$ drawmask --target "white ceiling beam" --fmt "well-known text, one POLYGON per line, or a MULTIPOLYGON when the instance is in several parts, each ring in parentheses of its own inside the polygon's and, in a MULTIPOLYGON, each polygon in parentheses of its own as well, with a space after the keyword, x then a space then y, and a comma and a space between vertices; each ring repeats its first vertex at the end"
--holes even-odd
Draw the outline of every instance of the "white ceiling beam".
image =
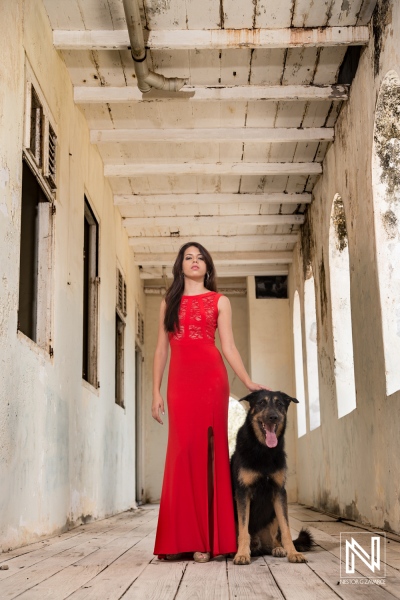
POLYGON ((179 129, 129 129, 95 130, 90 131, 91 144, 106 143, 135 142, 160 142, 165 143, 174 142, 178 143, 187 142, 250 142, 255 143, 333 141, 334 137, 334 128, 324 128, 251 128, 247 128, 179 129))
POLYGON ((254 85, 234 86, 214 86, 210 87, 204 86, 184 86, 180 92, 164 92, 160 90, 155 90, 143 95, 137 87, 129 86, 119 87, 103 86, 105 87, 79 86, 74 86, 74 99, 77 104, 114 103, 120 103, 180 101, 208 101, 294 101, 335 100, 339 101, 347 100, 349 86, 342 84, 322 86, 300 85, 258 86, 254 85))
POLYGON ((251 163, 242 162, 238 163, 173 163, 169 164, 161 163, 148 163, 106 164, 104 167, 104 177, 138 177, 158 175, 174 176, 187 174, 198 175, 211 175, 215 176, 230 175, 254 175, 258 176, 275 175, 318 175, 322 173, 322 168, 321 163, 314 162, 308 163, 251 163))
MULTIPOLYGON (((288 265, 272 265, 237 265, 223 266, 216 269, 218 278, 223 277, 244 277, 253 275, 257 276, 280 275, 288 275, 288 265)), ((163 270, 159 268, 146 267, 140 270, 140 278, 145 280, 154 279, 159 279, 163 278, 163 270)), ((167 278, 172 279, 172 273, 170 268, 166 268, 166 274, 167 278)))
POLYGON ((198 225, 202 226, 207 225, 247 225, 254 226, 277 225, 300 225, 304 223, 304 215, 294 214, 286 214, 282 215, 252 215, 224 216, 216 215, 208 216, 166 217, 123 218, 123 224, 128 229, 146 227, 182 227, 194 225, 198 225))
POLYGON ((225 246, 230 247, 233 245, 239 246, 242 251, 244 246, 257 246, 260 251, 265 245, 286 244, 295 244, 298 239, 298 232, 289 234, 270 234, 238 235, 224 236, 218 235, 196 236, 155 236, 129 237, 129 245, 135 247, 146 247, 146 253, 150 247, 154 247, 157 252, 161 246, 169 246, 171 252, 177 250, 184 244, 188 242, 197 241, 204 245, 209 251, 218 250, 225 246))
POLYGON ((261 193, 255 194, 219 193, 205 194, 169 194, 147 195, 140 195, 118 194, 114 195, 114 202, 115 206, 149 205, 204 204, 231 204, 246 203, 269 204, 310 204, 312 199, 312 194, 308 193, 261 193))
MULTIPOLYGON (((293 261, 293 253, 290 251, 275 251, 253 252, 245 252, 237 251, 235 252, 216 252, 212 254, 213 261, 216 266, 238 265, 256 265, 279 264, 291 264, 293 261)), ((134 260, 135 264, 145 267, 159 267, 163 266, 172 267, 177 257, 177 253, 138 253, 134 252, 134 260)))
MULTIPOLYGON (((269 205, 264 205, 261 203, 246 203, 242 204, 238 203, 229 205, 209 204, 197 205, 199 204, 180 204, 176 205, 172 204, 153 205, 135 204, 119 206, 120 213, 123 218, 169 217, 173 217, 176 219, 183 217, 205 217, 213 215, 229 216, 240 222, 241 216, 277 214, 282 214, 280 210, 281 204, 269 205)), ((285 210, 283 214, 299 214, 293 206, 291 210, 285 210)), ((307 206, 305 205, 295 205, 298 206, 307 206)))
MULTIPOLYGON (((146 44, 149 49, 165 50, 183 50, 251 48, 282 48, 357 45, 366 45, 369 40, 369 31, 367 26, 353 27, 288 28, 282 29, 221 29, 199 30, 150 30, 146 44)), ((57 50, 125 50, 131 47, 127 30, 120 30, 110 31, 104 30, 78 31, 56 30, 53 33, 53 43, 57 50)))

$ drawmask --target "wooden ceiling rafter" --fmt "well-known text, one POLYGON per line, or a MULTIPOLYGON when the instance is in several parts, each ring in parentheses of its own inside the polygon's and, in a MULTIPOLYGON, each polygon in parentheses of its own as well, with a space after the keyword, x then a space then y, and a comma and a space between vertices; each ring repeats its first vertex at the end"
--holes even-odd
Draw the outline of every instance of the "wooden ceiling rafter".
MULTIPOLYGON (((219 204, 255 203, 258 204, 307 204, 311 203, 312 195, 309 193, 256 193, 252 194, 244 193, 222 193, 214 194, 198 193, 196 194, 173 194, 173 202, 175 205, 186 204, 208 204, 217 202, 219 204)), ((170 204, 172 200, 171 194, 145 195, 123 194, 114 194, 114 204, 118 206, 145 205, 157 205, 170 204)))
MULTIPOLYGON (((263 252, 238 252, 232 257, 232 253, 224 252, 217 252, 213 253, 213 261, 216 267, 227 266, 227 265, 236 264, 241 266, 250 265, 279 264, 291 264, 293 260, 292 252, 286 251, 265 251, 263 252)), ((176 258, 176 253, 166 253, 162 254, 158 253, 135 253, 135 260, 136 264, 146 267, 159 267, 161 266, 172 267, 176 258)))
MULTIPOLYGON (((151 50, 190 50, 215 49, 219 50, 249 48, 253 49, 260 48, 266 49, 277 48, 347 46, 352 45, 366 45, 369 40, 369 31, 367 26, 351 27, 338 27, 263 29, 219 29, 197 30, 189 29, 175 30, 155 30, 148 32, 146 47, 151 50)), ((53 35, 53 44, 59 50, 125 50, 130 49, 130 44, 128 32, 124 30, 92 30, 86 31, 54 30, 53 35)))
POLYGON ((237 141, 241 142, 262 143, 287 142, 334 141, 334 129, 325 127, 315 128, 275 128, 235 127, 233 128, 210 128, 164 129, 124 129, 120 128, 100 130, 91 130, 90 135, 92 144, 127 142, 155 142, 168 143, 173 142, 177 143, 188 142, 215 142, 220 143, 237 141))
MULTIPOLYGON (((246 277, 251 275, 256 276, 277 276, 288 275, 288 265, 278 264, 248 265, 233 264, 216 268, 218 278, 233 277, 246 277)), ((140 278, 146 280, 162 279, 164 276, 164 272, 162 267, 146 267, 140 270, 140 278)), ((171 269, 169 267, 166 274, 168 279, 172 279, 171 269)))
MULTIPOLYGON (((294 245, 297 241, 299 236, 298 232, 284 234, 261 234, 247 235, 243 234, 221 235, 203 235, 199 241, 206 246, 209 250, 214 252, 223 247, 241 246, 240 250, 245 250, 247 245, 253 246, 256 238, 261 250, 264 246, 279 245, 294 245)), ((178 234, 171 235, 147 236, 129 236, 129 244, 134 247, 138 248, 145 247, 148 249, 152 247, 156 249, 156 251, 160 251, 160 246, 172 244, 177 251, 181 245, 193 241, 194 236, 185 236, 178 234)))
POLYGON ((344 84, 335 84, 331 85, 294 85, 264 86, 254 85, 232 86, 186 86, 179 92, 172 94, 159 91, 143 95, 137 87, 131 86, 116 87, 112 86, 74 86, 74 99, 76 104, 83 104, 146 103, 155 102, 160 103, 173 102, 215 102, 285 101, 322 101, 331 100, 342 101, 348 99, 349 86, 344 84))
MULTIPOLYGON (((256 226, 269 225, 280 225, 287 224, 292 225, 296 224, 299 225, 304 223, 304 215, 294 214, 285 214, 281 215, 240 215, 240 225, 252 225, 256 226)), ((172 227, 176 226, 176 217, 160 217, 156 217, 132 218, 124 218, 123 223, 128 232, 138 228, 147 227, 157 228, 166 227, 172 227)), ((201 226, 216 225, 235 225, 234 217, 227 215, 210 215, 208 216, 193 216, 187 217, 185 216, 179 217, 179 224, 180 228, 194 224, 201 226)))
POLYGON ((226 163, 228 162, 218 163, 183 162, 171 163, 138 163, 140 162, 128 163, 122 163, 104 164, 104 173, 105 177, 123 177, 125 178, 162 175, 171 176, 184 175, 188 174, 195 175, 210 175, 214 176, 235 175, 256 175, 262 177, 266 175, 320 175, 322 172, 322 165, 318 162, 297 162, 267 163, 263 162, 257 163, 244 162, 226 163))

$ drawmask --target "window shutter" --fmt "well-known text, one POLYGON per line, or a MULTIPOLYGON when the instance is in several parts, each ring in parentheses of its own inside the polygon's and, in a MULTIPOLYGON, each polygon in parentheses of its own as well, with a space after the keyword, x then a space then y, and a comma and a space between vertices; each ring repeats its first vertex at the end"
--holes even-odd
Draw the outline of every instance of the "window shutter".
POLYGON ((57 138, 53 129, 49 122, 48 131, 48 138, 47 136, 48 143, 46 147, 46 168, 44 174, 52 190, 56 190, 56 150, 57 138))
POLYGON ((144 320, 142 316, 140 318, 140 340, 141 344, 144 344, 144 320))
POLYGON ((142 345, 144 344, 144 320, 142 315, 140 312, 138 307, 136 307, 136 337, 139 343, 142 345))
POLYGON ((120 313, 120 317, 127 317, 127 287, 123 276, 119 268, 117 268, 117 308, 120 313))
POLYGON ((118 270, 118 290, 117 305, 120 311, 123 312, 123 278, 121 273, 119 269, 118 270))
POLYGON ((123 283, 123 313, 125 317, 127 314, 127 287, 125 281, 123 283))

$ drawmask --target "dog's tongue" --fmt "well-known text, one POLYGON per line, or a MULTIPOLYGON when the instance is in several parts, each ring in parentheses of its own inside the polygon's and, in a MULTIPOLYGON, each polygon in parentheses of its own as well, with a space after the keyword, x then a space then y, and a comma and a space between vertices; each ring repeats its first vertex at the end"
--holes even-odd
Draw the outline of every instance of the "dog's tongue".
POLYGON ((266 443, 267 447, 272 448, 276 447, 278 443, 277 437, 274 430, 275 429, 275 425, 266 425, 266 443))

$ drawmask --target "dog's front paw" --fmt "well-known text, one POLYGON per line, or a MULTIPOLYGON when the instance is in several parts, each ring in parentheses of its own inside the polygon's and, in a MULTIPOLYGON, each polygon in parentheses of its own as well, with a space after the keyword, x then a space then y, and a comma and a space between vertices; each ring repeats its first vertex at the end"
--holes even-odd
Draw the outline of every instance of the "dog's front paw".
POLYGON ((283 547, 279 546, 276 546, 272 551, 272 556, 277 557, 285 557, 287 556, 287 552, 283 547))
POLYGON ((294 553, 288 555, 288 561, 292 563, 304 563, 308 562, 307 558, 301 553, 294 553))
POLYGON ((241 554, 237 553, 233 561, 235 565, 246 565, 250 564, 251 560, 250 558, 250 554, 241 554))

